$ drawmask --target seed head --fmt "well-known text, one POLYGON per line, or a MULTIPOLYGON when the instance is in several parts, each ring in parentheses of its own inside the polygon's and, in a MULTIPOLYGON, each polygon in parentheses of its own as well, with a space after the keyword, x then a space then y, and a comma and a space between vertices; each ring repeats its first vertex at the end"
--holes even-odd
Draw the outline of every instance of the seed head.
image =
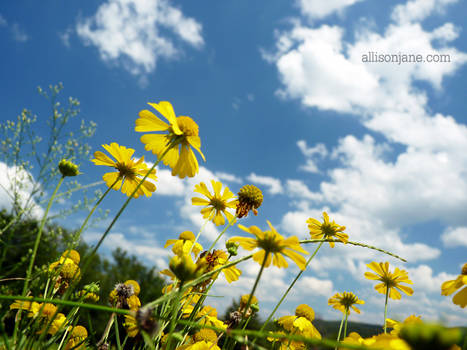
POLYGON ((238 193, 238 202, 236 212, 236 216, 241 219, 243 216, 247 216, 249 211, 252 210, 255 216, 257 213, 257 209, 261 206, 263 199, 263 195, 260 189, 253 185, 244 185, 238 193))

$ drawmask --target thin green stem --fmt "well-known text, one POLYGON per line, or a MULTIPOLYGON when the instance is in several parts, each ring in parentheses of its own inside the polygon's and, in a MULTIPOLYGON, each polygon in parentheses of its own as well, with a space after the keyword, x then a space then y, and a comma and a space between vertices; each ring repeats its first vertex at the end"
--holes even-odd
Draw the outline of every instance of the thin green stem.
POLYGON ((73 240, 73 244, 76 245, 79 239, 81 234, 85 228, 89 220, 93 214, 94 212, 103 200, 110 191, 120 179, 122 178, 118 177, 113 184, 109 187, 107 189, 103 194, 97 201, 87 216, 79 229, 74 235, 73 240))
POLYGON ((234 225, 237 219, 237 218, 235 215, 232 220, 229 221, 229 222, 224 228, 215 240, 211 245, 208 251, 211 251, 219 240, 224 234, 230 226, 234 225))
POLYGON ((347 335, 347 327, 348 321, 349 311, 350 313, 349 309, 346 309, 345 312, 345 317, 344 330, 344 334, 343 338, 345 338, 347 335))
POLYGON ((41 238, 44 226, 46 222, 47 216, 53 202, 55 195, 63 182, 64 178, 65 177, 61 177, 50 198, 39 227, 32 253, 29 266, 27 271, 26 278, 22 293, 23 297, 27 293, 32 272, 37 252, 41 238))
POLYGON ((114 312, 118 314, 127 315, 131 314, 130 310, 114 308, 95 304, 90 304, 79 302, 75 302, 67 300, 49 298, 31 297, 16 295, 0 295, 0 300, 12 300, 14 301, 19 300, 30 301, 34 301, 42 303, 51 303, 59 305, 70 306, 74 307, 75 306, 88 309, 106 312, 114 312))
POLYGON ((256 279, 251 292, 250 292, 248 300, 244 309, 242 315, 241 319, 243 319, 245 316, 250 305, 252 299, 257 288, 260 279, 264 270, 267 259, 270 253, 269 252, 265 252, 261 267, 256 279))
POLYGON ((213 211, 204 222, 199 231, 189 251, 189 254, 191 254, 193 250, 193 249, 197 242, 202 232, 207 224, 211 219, 214 213, 213 211))
POLYGON ((387 316, 388 298, 390 289, 387 285, 386 287, 387 291, 386 289, 385 302, 384 319, 384 333, 387 333, 387 326, 386 322, 387 316))
MULTIPOLYGON (((340 325, 337 337, 337 340, 335 341, 339 342, 340 340, 341 333, 345 317, 345 314, 344 314, 342 319, 340 325)), ((338 346, 339 345, 336 345, 335 350, 337 350, 338 346)))
POLYGON ((305 268, 299 272, 279 301, 264 323, 260 330, 264 330, 264 329, 284 300, 297 281, 306 269, 307 267, 315 256, 323 244, 324 242, 322 241, 315 250, 306 263, 305 268))
POLYGON ((168 336, 166 350, 171 350, 172 336, 175 329, 176 324, 176 320, 178 315, 179 310, 178 310, 181 297, 183 294, 183 281, 182 281, 176 295, 175 304, 173 304, 172 309, 172 314, 170 322, 170 328, 168 336))
POLYGON ((398 259, 404 262, 407 262, 407 260, 397 255, 383 249, 369 245, 362 243, 358 242, 348 241, 345 243, 341 241, 337 240, 329 239, 322 239, 320 240, 303 240, 298 242, 301 244, 313 243, 322 242, 331 242, 344 244, 348 244, 362 247, 378 251, 398 259))
MULTIPOLYGON (((49 200, 38 230, 31 257, 29 265, 27 270, 26 277, 22 292, 22 296, 25 296, 27 294, 34 264, 37 252, 41 238, 42 234, 47 218, 49 212, 53 202, 55 196, 64 180, 65 176, 62 176, 56 186, 49 200)), ((13 343, 16 343, 16 338, 18 330, 19 325, 21 321, 21 316, 22 310, 20 309, 18 313, 18 322, 15 322, 15 325, 13 335, 13 343)))
POLYGON ((118 323, 117 315, 115 313, 114 316, 114 320, 115 332, 117 347, 118 350, 120 350, 122 349, 120 340, 120 336, 119 332, 118 323))

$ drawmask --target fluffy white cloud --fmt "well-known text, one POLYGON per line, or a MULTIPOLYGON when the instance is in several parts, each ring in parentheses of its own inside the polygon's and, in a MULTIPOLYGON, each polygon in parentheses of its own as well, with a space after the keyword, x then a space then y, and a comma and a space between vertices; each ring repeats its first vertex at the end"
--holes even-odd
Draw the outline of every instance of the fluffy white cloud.
POLYGON ((260 185, 264 185, 264 186, 268 187, 268 193, 273 194, 271 195, 283 193, 283 190, 282 185, 280 180, 269 176, 261 176, 254 173, 251 173, 247 178, 247 180, 260 185))
POLYGON ((76 27, 76 31, 86 44, 97 46, 102 60, 119 63, 134 74, 151 72, 155 69, 158 57, 173 58, 180 53, 173 40, 160 33, 166 30, 170 30, 182 41, 197 48, 201 47, 204 43, 201 32, 203 27, 195 19, 184 16, 181 10, 171 5, 170 0, 109 0, 98 7, 95 15, 79 21, 76 27))
POLYGON ((305 140, 297 140, 297 145, 302 153, 306 158, 306 163, 299 168, 312 173, 318 173, 320 172, 316 163, 317 162, 316 158, 322 158, 326 157, 328 153, 327 149, 325 145, 321 143, 319 143, 312 147, 308 147, 305 140))
POLYGON ((441 237, 442 243, 443 241, 444 246, 449 247, 456 247, 463 246, 467 247, 467 227, 458 227, 454 228, 452 227, 448 227, 443 233, 441 237))
POLYGON ((318 295, 326 297, 330 297, 333 293, 333 282, 330 280, 323 280, 313 277, 302 277, 297 284, 296 289, 296 293, 300 293, 302 295, 307 295, 314 296, 318 295))
POLYGON ((336 12, 342 13, 344 9, 362 0, 299 0, 299 6, 302 13, 312 19, 320 19, 330 15, 336 12))
POLYGON ((413 0, 406 3, 402 4, 396 6, 393 12, 392 17, 395 21, 402 23, 425 20, 424 19, 434 12, 442 13, 447 5, 456 3, 459 0, 413 0))
POLYGON ((14 198, 14 193, 17 192, 19 203, 22 208, 27 208, 26 213, 28 215, 35 218, 41 218, 44 212, 42 207, 39 206, 30 195, 33 190, 37 190, 39 185, 35 183, 34 176, 30 173, 23 169, 15 166, 11 167, 0 161, 0 208, 3 208, 7 210, 11 210, 14 198))

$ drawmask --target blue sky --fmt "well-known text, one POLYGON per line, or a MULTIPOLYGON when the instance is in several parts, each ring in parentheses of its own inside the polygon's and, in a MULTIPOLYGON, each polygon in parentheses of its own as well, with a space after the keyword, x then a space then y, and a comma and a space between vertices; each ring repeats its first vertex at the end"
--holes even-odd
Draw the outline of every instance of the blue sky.
MULTIPOLYGON (((451 324, 465 324, 466 313, 440 294, 441 282, 456 277, 465 261, 467 242, 467 178, 465 94, 467 43, 464 25, 467 4, 457 0, 408 1, 342 0, 334 1, 312 0, 254 2, 248 1, 208 1, 202 2, 111 0, 96 2, 21 1, 0 3, 1 90, 2 120, 12 119, 25 107, 35 111, 43 122, 47 105, 35 94, 36 87, 63 82, 65 93, 81 100, 81 118, 97 122, 97 132, 91 143, 95 151, 104 143, 116 142, 133 148, 151 162, 155 157, 145 151, 133 126, 138 113, 148 102, 171 101, 178 115, 189 115, 199 124, 203 151, 207 159, 194 179, 171 178, 168 168, 160 167, 155 197, 134 200, 103 246, 105 253, 120 245, 163 269, 169 258, 162 244, 185 230, 197 231, 203 222, 198 208, 189 205, 195 183, 219 179, 235 192, 244 184, 252 183, 261 188, 266 196, 258 217, 248 217, 241 224, 265 227, 269 219, 282 234, 307 238, 306 218, 319 218, 325 209, 338 224, 345 225, 351 240, 373 244, 407 258, 407 265, 372 251, 347 246, 323 247, 280 313, 292 312, 299 303, 309 303, 326 320, 341 317, 326 305, 333 292, 352 291, 366 301, 362 314, 352 318, 369 322, 381 322, 385 296, 376 293, 363 277, 368 262, 385 261, 408 270, 416 294, 390 303, 389 316, 401 319, 413 313, 451 324), (387 54, 449 55, 450 63, 362 63, 361 56, 369 51, 387 54)), ((265 316, 297 271, 269 269, 258 293, 265 316)), ((212 304, 222 309, 237 295, 248 293, 259 266, 247 263, 234 289, 221 281, 214 292, 225 299, 212 298, 212 304)), ((82 166, 82 183, 95 182, 106 171, 89 163, 82 166)), ((115 211, 124 199, 121 193, 113 193, 103 206, 115 211)), ((98 226, 86 232, 85 239, 91 244, 102 231, 98 226)), ((208 224, 203 242, 207 244, 219 232, 208 224)), ((230 229, 229 236, 240 234, 239 229, 230 229)))

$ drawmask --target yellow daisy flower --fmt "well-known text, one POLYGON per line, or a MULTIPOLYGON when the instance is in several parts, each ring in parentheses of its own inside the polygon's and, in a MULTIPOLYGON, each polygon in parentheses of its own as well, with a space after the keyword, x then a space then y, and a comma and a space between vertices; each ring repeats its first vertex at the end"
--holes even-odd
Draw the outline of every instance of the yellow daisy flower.
POLYGON ((350 311, 351 307, 355 312, 360 313, 360 310, 353 305, 356 304, 362 304, 366 303, 362 300, 359 300, 357 296, 351 292, 345 292, 341 293, 337 293, 328 300, 328 305, 332 305, 335 309, 339 310, 345 314, 350 311))
POLYGON ((382 283, 376 285, 375 290, 382 294, 386 294, 388 288, 389 290, 389 298, 394 299, 400 299, 401 297, 399 290, 410 296, 413 294, 413 290, 409 287, 400 284, 402 283, 413 284, 412 280, 409 280, 407 271, 395 268, 394 272, 389 272, 389 262, 381 263, 372 262, 372 263, 365 265, 377 274, 374 274, 369 272, 365 272, 364 276, 368 279, 381 281, 382 283))
MULTIPOLYGON (((209 272, 217 269, 222 266, 226 264, 228 260, 228 256, 226 252, 222 250, 213 250, 212 254, 206 251, 201 254, 200 258, 205 258, 207 262, 207 267, 205 272, 209 272)), ((228 283, 231 283, 238 280, 240 275, 241 275, 241 271, 235 266, 231 266, 227 268, 224 268, 222 271, 228 283)), ((209 281, 217 278, 217 274, 211 277, 209 281)))
POLYGON ((230 191, 228 187, 224 187, 223 193, 221 195, 222 183, 211 179, 211 182, 214 194, 211 194, 204 182, 196 185, 194 191, 206 196, 209 200, 196 197, 192 198, 192 205, 200 205, 207 206, 200 211, 205 219, 210 218, 216 226, 224 225, 225 223, 224 214, 230 222, 233 218, 233 215, 226 210, 229 208, 236 208, 237 201, 234 194, 230 191), (211 217, 214 212, 214 215, 211 219, 211 217))
POLYGON ((71 332, 71 336, 66 345, 65 350, 74 349, 86 349, 86 346, 85 341, 88 336, 88 333, 85 327, 78 325, 74 327, 73 328, 71 332))
POLYGON ((196 238, 194 234, 190 231, 184 231, 179 235, 179 239, 170 239, 165 242, 164 249, 171 245, 175 245, 172 248, 173 253, 179 256, 183 256, 185 254, 189 254, 190 250, 197 256, 203 249, 202 245, 198 243, 193 244, 196 238))
POLYGON ((305 336, 310 337, 321 339, 321 336, 319 332, 312 323, 315 317, 314 310, 306 304, 301 304, 296 308, 295 312, 295 316, 285 316, 281 317, 277 320, 278 324, 282 326, 285 330, 291 333, 305 336))
POLYGON ((395 335, 395 336, 399 335, 400 331, 402 327, 411 324, 420 324, 422 323, 421 316, 409 315, 403 322, 399 322, 392 319, 387 318, 386 321, 387 327, 392 328, 392 330, 390 333, 391 335, 395 335))
POLYGON ((125 321, 123 324, 127 332, 128 337, 132 338, 137 336, 139 333, 139 329, 137 321, 135 317, 131 315, 125 315, 125 321))
POLYGON ((230 239, 230 241, 238 242, 243 248, 250 251, 260 247, 260 250, 253 255, 253 260, 261 265, 266 255, 265 267, 270 266, 271 262, 276 266, 280 268, 282 267, 287 268, 288 264, 284 257, 284 255, 288 257, 297 264, 301 271, 305 269, 306 262, 305 258, 298 253, 308 254, 300 245, 298 238, 295 235, 286 239, 276 231, 276 230, 269 221, 267 221, 271 231, 262 231, 256 226, 251 226, 248 228, 242 225, 238 225, 239 228, 255 236, 255 238, 251 238, 235 236, 230 239))
POLYGON ((443 283, 441 287, 441 294, 446 296, 450 295, 455 292, 459 289, 463 287, 464 288, 455 295, 452 300, 454 304, 458 305, 462 308, 465 308, 467 305, 467 287, 463 286, 467 286, 467 263, 463 265, 461 273, 455 280, 450 280, 443 283))
POLYGON ((151 151, 159 157, 166 151, 168 144, 174 143, 162 160, 164 164, 171 167, 173 176, 177 175, 181 178, 195 176, 199 170, 198 162, 194 153, 190 146, 197 150, 205 162, 205 158, 200 149, 201 145, 198 126, 189 116, 182 116, 176 117, 173 107, 168 101, 162 101, 159 103, 147 103, 159 112, 162 116, 168 120, 169 124, 161 120, 152 112, 148 110, 143 110, 139 112, 139 117, 136 121, 135 131, 140 132, 167 132, 167 134, 146 134, 141 137, 141 142, 145 144, 145 149, 151 151))
MULTIPOLYGON (((309 218, 306 222, 308 223, 308 227, 310 231, 310 235, 312 239, 336 239, 346 244, 348 240, 348 235, 343 232, 346 228, 345 226, 341 226, 335 223, 335 221, 330 222, 328 214, 325 212, 323 212, 323 223, 313 218, 309 218)), ((329 242, 330 246, 334 248, 334 242, 329 242)))
MULTIPOLYGON (((95 159, 91 160, 97 165, 105 165, 116 169, 116 172, 110 172, 103 175, 103 179, 109 187, 113 185, 113 189, 118 191, 119 189, 128 196, 130 196, 139 184, 141 180, 149 170, 147 165, 144 162, 144 156, 136 161, 131 158, 135 150, 121 146, 114 142, 109 145, 103 144, 103 148, 109 152, 115 159, 115 161, 102 152, 97 150, 94 154, 95 159)), ((151 181, 145 180, 138 190, 134 195, 135 199, 142 195, 148 196, 149 198, 156 189, 156 187, 151 181)), ((155 168, 153 169, 146 179, 148 179, 157 180, 155 168)))

